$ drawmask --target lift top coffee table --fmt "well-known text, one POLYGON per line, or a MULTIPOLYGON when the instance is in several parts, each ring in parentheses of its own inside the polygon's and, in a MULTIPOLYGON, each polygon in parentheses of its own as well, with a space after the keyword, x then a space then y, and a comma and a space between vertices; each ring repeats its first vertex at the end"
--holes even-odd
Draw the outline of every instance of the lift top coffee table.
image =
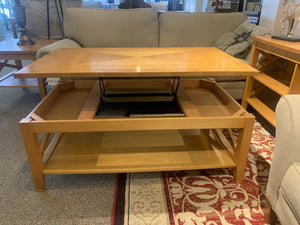
POLYGON ((221 76, 253 76, 258 74, 257 70, 215 48, 83 48, 81 49, 63 49, 57 50, 18 71, 15 76, 42 78, 50 77, 73 78, 77 79, 60 82, 20 123, 21 130, 36 189, 41 192, 45 186, 45 174, 74 174, 140 172, 151 171, 186 170, 220 168, 233 168, 234 182, 241 183, 243 178, 255 116, 248 113, 214 81, 202 78, 221 76), (43 134, 43 139, 39 141, 38 134, 43 134))

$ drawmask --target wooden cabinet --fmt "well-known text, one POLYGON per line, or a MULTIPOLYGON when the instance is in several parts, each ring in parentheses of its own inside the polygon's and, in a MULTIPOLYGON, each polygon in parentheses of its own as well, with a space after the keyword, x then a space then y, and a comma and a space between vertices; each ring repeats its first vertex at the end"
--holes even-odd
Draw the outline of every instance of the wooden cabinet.
POLYGON ((300 94, 300 42, 290 42, 273 39, 270 37, 265 36, 263 37, 253 37, 254 41, 250 58, 250 65, 260 70, 260 74, 257 76, 249 76, 246 82, 242 105, 245 109, 249 104, 268 121, 276 128, 275 111, 276 105, 280 97, 289 94, 300 94))

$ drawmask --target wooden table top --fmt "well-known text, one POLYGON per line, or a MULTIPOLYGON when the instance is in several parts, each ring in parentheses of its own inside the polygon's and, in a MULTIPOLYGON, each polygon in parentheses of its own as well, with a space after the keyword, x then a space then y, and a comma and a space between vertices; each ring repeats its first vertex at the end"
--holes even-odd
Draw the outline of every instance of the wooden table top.
POLYGON ((274 39, 273 39, 269 36, 253 36, 252 38, 254 41, 269 45, 275 47, 282 49, 286 51, 292 52, 300 55, 300 42, 291 42, 282 40, 274 39))
POLYGON ((180 47, 176 48, 90 48, 58 49, 23 68, 16 73, 14 77, 35 77, 39 78, 54 77, 125 77, 129 78, 142 77, 186 77, 217 76, 241 76, 258 75, 258 71, 250 66, 216 48, 210 47, 180 47))
POLYGON ((36 40, 34 45, 25 45, 23 46, 17 45, 18 39, 10 39, 0 43, 0 55, 21 54, 30 54, 35 55, 39 49, 43 47, 58 41, 59 40, 52 40, 42 39, 36 40))

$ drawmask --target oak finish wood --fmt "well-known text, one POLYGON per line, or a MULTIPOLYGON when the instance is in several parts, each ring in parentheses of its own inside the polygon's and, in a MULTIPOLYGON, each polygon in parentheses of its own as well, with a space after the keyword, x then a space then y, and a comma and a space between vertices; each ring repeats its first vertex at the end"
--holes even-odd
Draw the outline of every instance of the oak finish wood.
POLYGON ((213 145, 206 149, 201 140, 199 135, 185 135, 181 136, 177 131, 146 131, 142 133, 134 131, 130 132, 86 133, 70 133, 64 134, 53 155, 47 163, 43 172, 44 174, 95 173, 109 173, 132 172, 159 171, 170 171, 179 170, 183 168, 188 169, 226 168, 236 166, 231 157, 225 149, 220 149, 217 154, 213 149, 213 145))
POLYGON ((256 42, 263 44, 263 46, 267 46, 277 48, 287 52, 283 55, 289 55, 290 53, 294 53, 299 56, 300 52, 300 43, 298 42, 292 42, 284 41, 276 39, 273 39, 269 36, 255 36, 251 38, 256 42))
MULTIPOLYGON (((27 45, 23 46, 17 45, 18 39, 11 39, 1 42, 0 43, 0 60, 15 60, 15 65, 9 64, 2 67, 7 66, 15 68, 20 69, 22 68, 22 64, 21 60, 36 60, 36 54, 39 49, 43 47, 53 43, 58 40, 47 40, 39 39, 41 40, 36 40, 34 45, 27 45)), ((40 78, 36 79, 30 78, 19 77, 19 79, 15 79, 14 75, 15 71, 5 78, 0 80, 0 87, 38 87, 42 98, 45 97, 46 93, 45 84, 45 80, 40 78)), ((2 68, 0 66, 0 72, 2 68)))
POLYGON ((48 161, 50 157, 53 153, 63 134, 61 133, 55 133, 52 139, 51 140, 51 141, 45 150, 44 154, 43 155, 43 161, 44 163, 48 161))
POLYGON ((267 118, 267 119, 270 123, 272 125, 275 127, 276 127, 276 119, 274 111, 273 111, 261 101, 257 98, 256 97, 252 97, 248 99, 247 98, 247 102, 258 112, 265 118, 267 118))
POLYGON ((85 101, 85 102, 78 117, 78 121, 79 120, 93 119, 96 114, 96 113, 101 102, 101 99, 102 95, 99 89, 99 83, 97 82, 96 81, 89 95, 85 101))
MULTIPOLYGON (((95 106, 100 100, 96 101, 94 96, 99 96, 100 87, 97 80, 92 84, 88 81, 79 81, 62 83, 55 87, 28 116, 19 123, 23 131, 25 146, 35 174, 105 173, 155 171, 190 169, 202 169, 235 167, 235 180, 238 184, 242 182, 251 136, 254 120, 254 116, 248 113, 230 96, 213 81, 201 80, 183 80, 179 86, 178 98, 186 117, 144 118, 108 118, 100 119, 90 118, 97 110, 95 106), (32 148, 31 143, 34 139, 27 137, 39 133, 56 133, 47 146, 43 141, 40 147, 32 148), (240 128, 240 134, 237 141, 226 141, 220 130, 222 128, 240 128), (36 158, 36 154, 41 155, 46 147, 44 157, 36 158), (69 99, 76 96, 76 103, 69 99), (25 134, 25 127, 29 134, 25 134), (217 128, 217 132, 212 131, 217 128)), ((38 191, 43 191, 42 185, 37 180, 36 185, 38 191)), ((34 179, 42 180, 43 176, 34 175, 34 179)))
POLYGON ((24 118, 20 123, 20 127, 23 139, 29 162, 31 169, 32 174, 35 184, 37 191, 41 191, 44 189, 45 185, 45 178, 43 173, 44 165, 42 157, 42 153, 40 148, 39 146, 37 134, 32 132, 30 127, 30 123, 31 119, 29 118, 24 118))
POLYGON ((38 87, 38 83, 37 79, 33 78, 19 78, 17 79, 12 76, 14 75, 9 75, 6 80, 1 81, 0 86, 0 87, 5 88, 21 87, 34 88, 38 87))
POLYGON ((5 75, 0 78, 0 87, 5 87, 3 88, 10 87, 38 87, 38 84, 37 79, 33 78, 20 78, 16 79, 13 77, 14 73, 18 70, 15 70, 5 75))
MULTIPOLYGON (((28 131, 33 137, 25 137, 27 154, 32 164, 33 174, 82 173, 100 173, 200 169, 235 167, 235 183, 241 183, 243 178, 254 120, 254 116, 248 113, 228 94, 215 82, 215 81, 180 79, 177 97, 185 117, 160 117, 132 118, 128 117, 112 118, 94 118, 102 91, 99 86, 104 81, 84 80, 68 81, 57 85, 20 124, 23 128, 28 126, 28 131), (45 149, 45 144, 32 149, 30 144, 37 133, 53 133, 62 135, 57 135, 49 142, 44 155, 45 161, 34 156, 45 149), (237 141, 226 142, 219 129, 230 129, 239 128, 240 134, 237 141), (218 128, 218 133, 212 130, 218 128)), ((215 48, 103 48, 95 49, 66 49, 55 51, 31 64, 19 71, 17 76, 36 77, 40 78, 49 77, 69 77, 92 78, 105 77, 104 84, 110 92, 121 93, 125 91, 129 93, 140 92, 146 93, 169 92, 175 77, 180 78, 222 76, 248 76, 257 75, 258 71, 249 65, 245 64, 215 48), (127 78, 119 80, 114 78, 127 78)), ((36 187, 38 191, 43 190, 42 186, 36 181, 36 187)), ((39 179, 44 177, 34 175, 34 179, 39 179)))
POLYGON ((42 39, 36 40, 34 45, 24 45, 26 46, 17 45, 18 40, 16 39, 12 39, 1 42, 0 43, 0 59, 9 59, 16 60, 14 59, 23 60, 29 59, 29 55, 33 61, 34 59, 35 61, 35 55, 39 49, 53 43, 57 41, 58 40, 52 40, 42 39))
MULTIPOLYGON (((275 112, 267 106, 267 104, 258 99, 256 95, 265 88, 268 88, 276 93, 280 96, 290 94, 300 94, 300 72, 299 68, 300 60, 300 42, 290 42, 274 39, 268 36, 258 36, 256 37, 251 37, 254 41, 252 48, 250 59, 250 65, 255 68, 262 69, 272 63, 281 58, 287 60, 287 66, 286 71, 292 73, 292 77, 288 85, 281 82, 285 75, 278 72, 275 77, 262 72, 257 76, 248 76, 246 81, 242 104, 243 108, 247 108, 248 104, 258 111, 261 115, 275 127, 276 127, 275 112), (258 58, 261 53, 269 60, 258 65, 258 58), (254 88, 254 80, 263 85, 263 86, 256 90, 254 88)), ((280 63, 275 64, 280 68, 285 69, 285 67, 280 63)))
POLYGON ((52 77, 104 77, 108 78, 119 77, 133 78, 140 77, 186 77, 217 76, 244 76, 257 75, 257 70, 216 48, 210 47, 184 47, 180 48, 89 48, 67 49, 59 49, 54 51, 35 62, 25 67, 14 75, 17 77, 35 77, 39 78, 52 77))
POLYGON ((267 87, 279 94, 281 95, 285 95, 289 93, 289 87, 280 82, 273 78, 263 73, 261 73, 260 76, 255 76, 254 79, 261 83, 265 84, 266 86, 267 87))

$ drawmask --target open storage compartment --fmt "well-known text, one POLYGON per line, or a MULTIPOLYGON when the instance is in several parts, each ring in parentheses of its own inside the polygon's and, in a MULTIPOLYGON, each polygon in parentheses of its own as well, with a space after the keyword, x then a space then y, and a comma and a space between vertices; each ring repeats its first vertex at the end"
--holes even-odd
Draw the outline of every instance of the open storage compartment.
MULTIPOLYGON (((204 80, 178 80, 178 86, 174 95, 168 96, 168 101, 174 101, 178 104, 181 114, 173 116, 163 115, 137 117, 96 117, 100 104, 105 100, 99 80, 93 81, 70 81, 60 84, 25 118, 19 122, 37 190, 42 191, 45 185, 44 174, 70 174, 132 172, 203 169, 235 167, 235 180, 238 184, 242 181, 249 148, 254 121, 254 116, 248 113, 214 81, 204 80), (38 137, 42 133, 45 137, 39 142, 38 137)), ((132 84, 128 81, 119 83, 115 79, 113 87, 121 86, 118 91, 130 90, 132 84)), ((161 84, 155 87, 165 92, 172 82, 163 80, 161 84)), ((141 81, 140 86, 145 86, 150 81, 141 81)), ((160 96, 158 100, 162 102, 167 101, 160 96)), ((146 96, 147 101, 151 101, 151 97, 146 96)), ((117 101, 129 101, 125 98, 117 101)), ((137 87, 138 81, 133 86, 137 87)))

